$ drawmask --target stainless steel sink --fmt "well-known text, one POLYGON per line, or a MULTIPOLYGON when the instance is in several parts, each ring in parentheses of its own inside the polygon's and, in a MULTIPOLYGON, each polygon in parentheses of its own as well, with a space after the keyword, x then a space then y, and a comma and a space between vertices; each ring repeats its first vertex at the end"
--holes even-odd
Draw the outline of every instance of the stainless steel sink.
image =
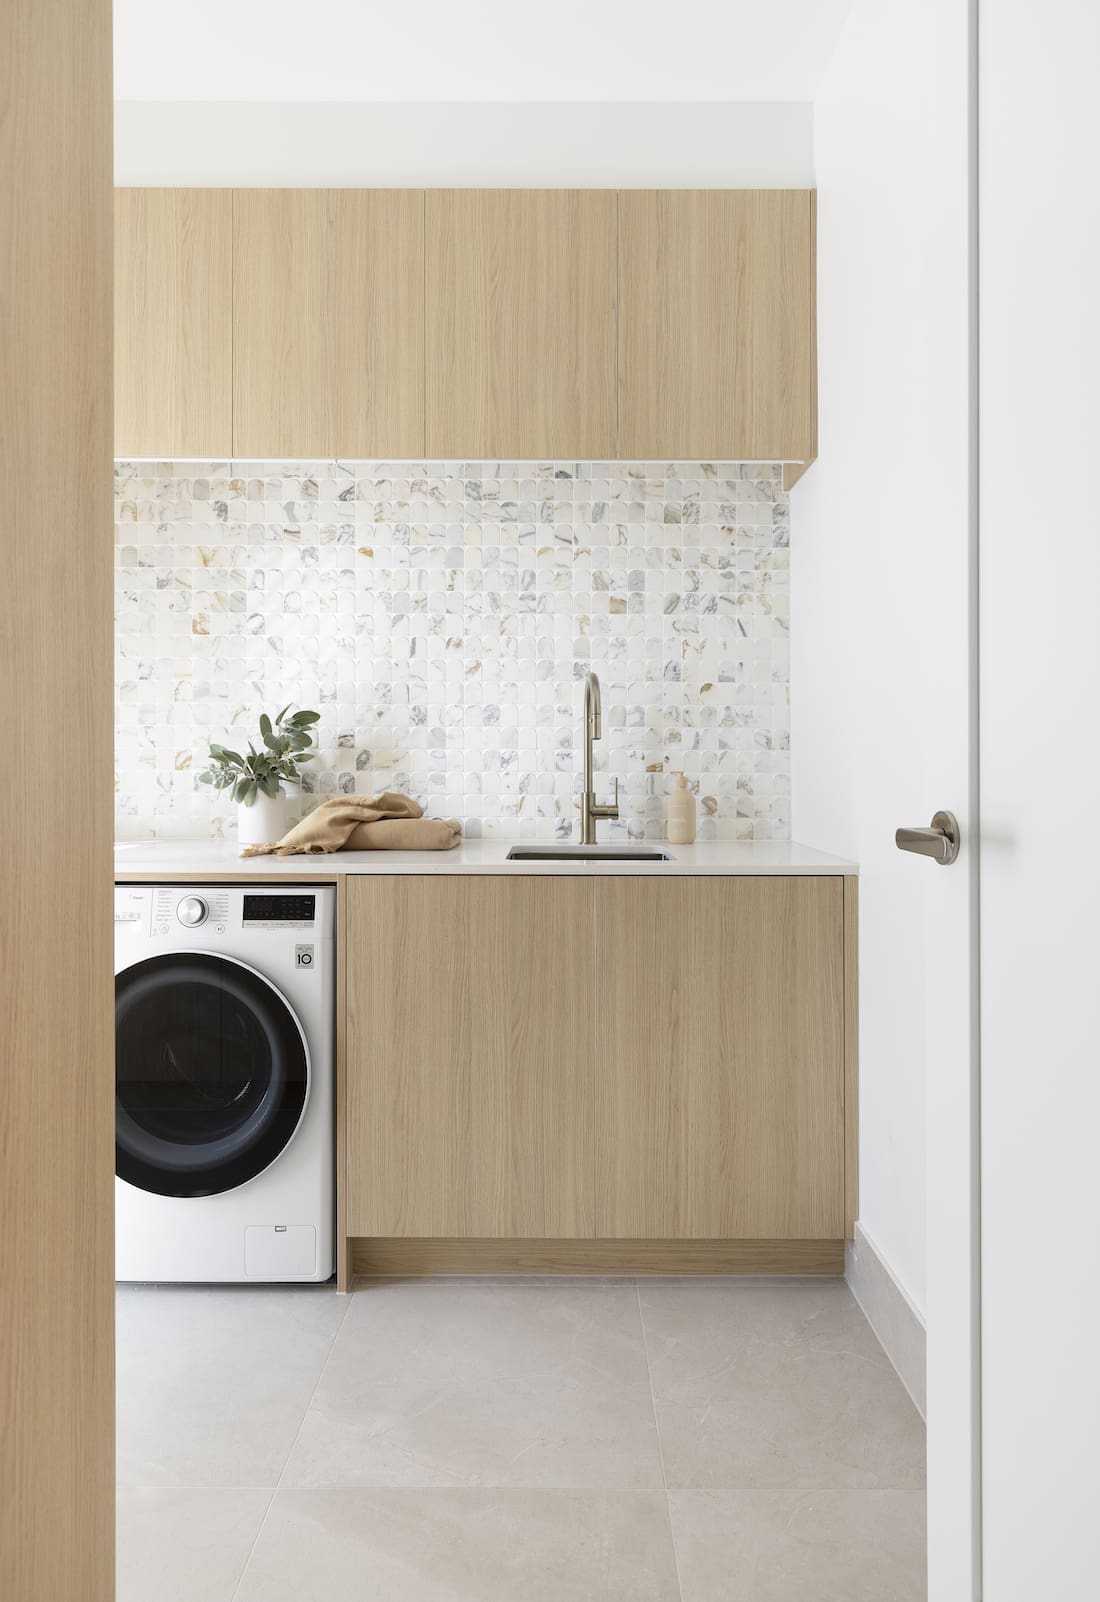
POLYGON ((566 844, 524 845, 513 846, 509 851, 507 861, 530 861, 579 860, 660 862, 674 860, 669 852, 655 846, 636 846, 612 844, 592 844, 564 843, 566 844))

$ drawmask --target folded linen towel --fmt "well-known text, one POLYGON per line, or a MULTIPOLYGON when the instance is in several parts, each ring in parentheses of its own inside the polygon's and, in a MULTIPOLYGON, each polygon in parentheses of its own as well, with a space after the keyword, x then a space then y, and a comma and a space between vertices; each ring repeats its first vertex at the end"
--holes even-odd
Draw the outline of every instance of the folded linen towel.
POLYGON ((240 852, 241 858, 264 855, 323 854, 344 850, 446 850, 458 845, 462 830, 458 821, 424 819, 422 807, 408 796, 387 791, 375 798, 344 794, 321 803, 276 843, 245 846, 240 852))

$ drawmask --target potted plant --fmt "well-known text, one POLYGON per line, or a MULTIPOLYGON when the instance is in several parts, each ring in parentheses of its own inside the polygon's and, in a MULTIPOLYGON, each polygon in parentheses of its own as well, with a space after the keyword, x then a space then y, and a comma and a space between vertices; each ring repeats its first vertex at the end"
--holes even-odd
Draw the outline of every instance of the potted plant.
POLYGON ((291 713, 289 704, 272 720, 266 713, 260 715, 259 728, 263 748, 258 750, 250 740, 246 756, 214 742, 209 747, 210 767, 199 776, 200 782, 209 784, 217 791, 230 790, 238 808, 238 836, 241 844, 266 844, 279 840, 287 831, 289 820, 284 783, 300 783, 299 766, 314 758, 312 727, 321 717, 317 711, 303 710, 291 713))

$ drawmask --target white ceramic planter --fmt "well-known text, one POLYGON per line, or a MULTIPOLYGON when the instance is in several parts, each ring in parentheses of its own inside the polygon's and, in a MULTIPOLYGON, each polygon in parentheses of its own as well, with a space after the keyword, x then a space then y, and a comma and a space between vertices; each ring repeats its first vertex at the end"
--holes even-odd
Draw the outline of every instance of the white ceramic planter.
POLYGON ((259 793, 251 806, 238 803, 238 841, 240 845, 272 844, 281 840, 291 826, 291 799, 281 788, 279 795, 273 798, 259 793))

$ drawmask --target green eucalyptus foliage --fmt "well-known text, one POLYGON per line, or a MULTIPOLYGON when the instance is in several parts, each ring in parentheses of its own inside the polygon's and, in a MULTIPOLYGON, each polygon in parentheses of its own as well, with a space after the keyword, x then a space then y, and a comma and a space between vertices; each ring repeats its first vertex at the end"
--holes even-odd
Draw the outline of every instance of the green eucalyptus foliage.
POLYGON ((265 713, 260 716, 259 727, 264 749, 257 750, 250 740, 247 757, 215 742, 209 745, 210 767, 198 777, 200 782, 211 785, 217 791, 231 790, 233 801, 251 806, 260 792, 272 798, 278 796, 280 784, 300 782, 298 767, 314 758, 312 726, 319 721, 320 715, 317 711, 302 710, 291 714, 289 704, 273 720, 265 713))

